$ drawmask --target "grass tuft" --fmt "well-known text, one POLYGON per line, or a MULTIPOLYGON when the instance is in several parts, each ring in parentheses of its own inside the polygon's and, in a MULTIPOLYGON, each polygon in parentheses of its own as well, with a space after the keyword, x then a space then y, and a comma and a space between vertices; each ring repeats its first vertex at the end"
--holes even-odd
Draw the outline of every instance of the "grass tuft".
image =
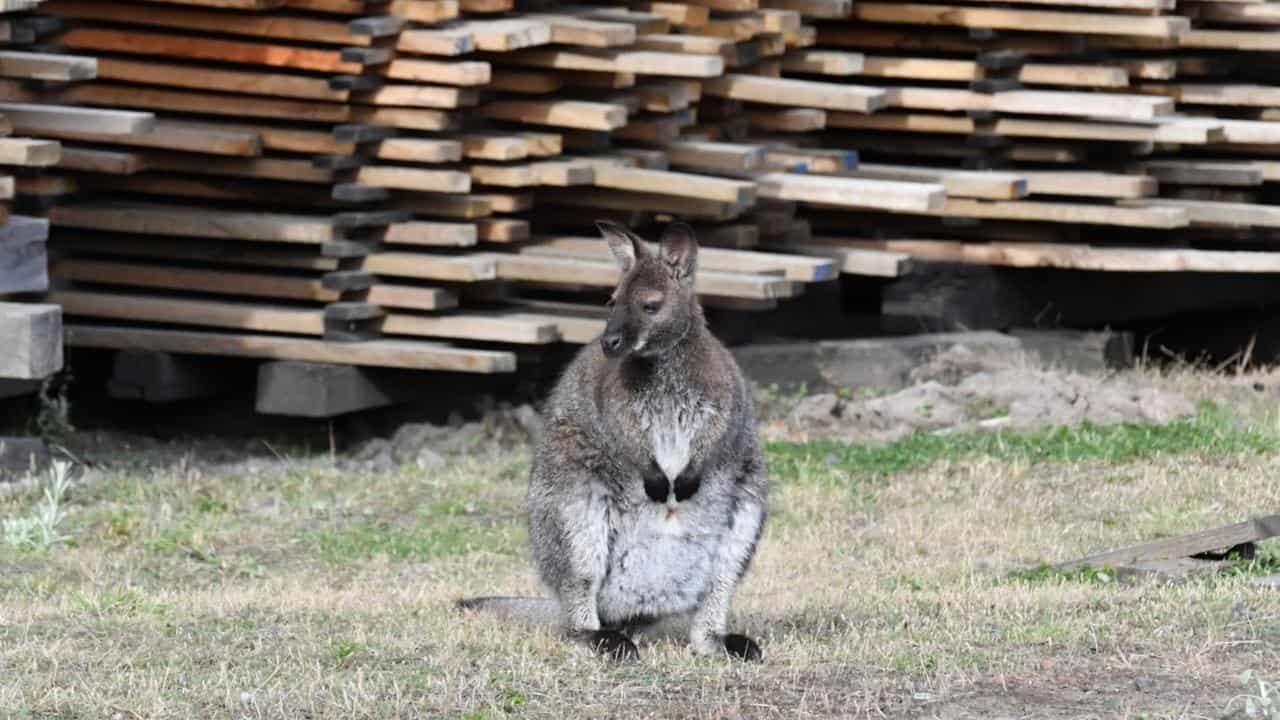
POLYGON ((70 480, 71 464, 65 461, 57 460, 51 464, 42 487, 42 499, 28 515, 0 519, 0 540, 9 547, 24 551, 41 551, 50 549, 71 539, 61 530, 66 518, 64 499, 70 480))

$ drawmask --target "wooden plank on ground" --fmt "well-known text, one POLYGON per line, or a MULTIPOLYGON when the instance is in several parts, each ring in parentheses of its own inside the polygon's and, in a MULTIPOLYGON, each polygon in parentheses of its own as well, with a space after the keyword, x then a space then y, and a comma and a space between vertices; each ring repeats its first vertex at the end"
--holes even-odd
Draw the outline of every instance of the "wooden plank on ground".
POLYGON ((1145 561, 1181 558, 1217 550, 1226 550, 1238 545, 1256 542, 1280 535, 1280 514, 1250 519, 1243 522, 1112 551, 1103 552, 1060 564, 1059 568, 1063 569, 1114 567, 1123 566, 1145 561))

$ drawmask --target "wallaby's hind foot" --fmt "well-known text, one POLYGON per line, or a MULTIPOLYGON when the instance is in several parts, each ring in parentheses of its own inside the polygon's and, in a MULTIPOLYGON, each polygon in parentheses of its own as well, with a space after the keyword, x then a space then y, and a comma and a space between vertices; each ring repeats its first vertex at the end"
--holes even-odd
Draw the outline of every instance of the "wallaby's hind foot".
POLYGON ((626 662, 631 662, 639 659, 638 647, 625 635, 615 630, 600 630, 590 634, 587 642, 595 652, 613 661, 626 662))
POLYGON ((724 649, 731 657, 750 662, 761 662, 763 658, 762 650, 756 641, 744 635, 738 634, 729 634, 724 637, 724 649))

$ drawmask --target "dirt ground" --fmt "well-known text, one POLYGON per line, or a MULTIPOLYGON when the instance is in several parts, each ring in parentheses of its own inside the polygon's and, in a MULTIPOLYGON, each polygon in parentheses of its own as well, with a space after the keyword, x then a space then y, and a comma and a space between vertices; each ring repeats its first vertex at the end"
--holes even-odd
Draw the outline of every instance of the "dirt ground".
MULTIPOLYGON (((1141 371, 1087 378, 968 357, 961 348, 921 369, 915 386, 889 396, 852 388, 825 399, 759 392, 774 488, 767 534, 735 605, 735 628, 761 638, 767 662, 750 666, 692 657, 677 643, 643 646, 640 664, 614 668, 561 641, 553 632, 512 627, 452 610, 453 599, 475 594, 537 592, 524 549, 523 494, 536 419, 527 408, 504 409, 477 423, 409 427, 334 456, 207 438, 172 443, 98 432, 68 439, 68 450, 89 465, 61 502, 60 540, 43 547, 0 545, 0 717, 122 718, 374 718, 629 717, 1244 718, 1280 676, 1280 591, 1258 581, 1280 569, 1280 546, 1265 544, 1258 560, 1225 574, 1176 582, 1117 580, 1106 572, 1062 574, 1040 564, 1280 511, 1280 376, 1141 371), (1052 418, 1067 420, 1072 430, 1046 430, 1052 418)), ((45 500, 36 481, 0 491, 0 519, 36 518, 45 500)))

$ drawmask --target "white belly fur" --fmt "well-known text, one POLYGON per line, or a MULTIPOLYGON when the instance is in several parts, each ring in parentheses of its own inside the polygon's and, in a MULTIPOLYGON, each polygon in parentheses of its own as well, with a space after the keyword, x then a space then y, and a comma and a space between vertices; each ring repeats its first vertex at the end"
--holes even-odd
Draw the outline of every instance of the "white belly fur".
POLYGON ((598 595, 598 607, 601 620, 607 624, 621 622, 639 616, 654 617, 687 612, 697 607, 706 593, 722 531, 712 518, 700 517, 698 509, 684 502, 672 516, 667 506, 654 503, 642 507, 640 511, 619 519, 608 561, 609 571, 598 595))

